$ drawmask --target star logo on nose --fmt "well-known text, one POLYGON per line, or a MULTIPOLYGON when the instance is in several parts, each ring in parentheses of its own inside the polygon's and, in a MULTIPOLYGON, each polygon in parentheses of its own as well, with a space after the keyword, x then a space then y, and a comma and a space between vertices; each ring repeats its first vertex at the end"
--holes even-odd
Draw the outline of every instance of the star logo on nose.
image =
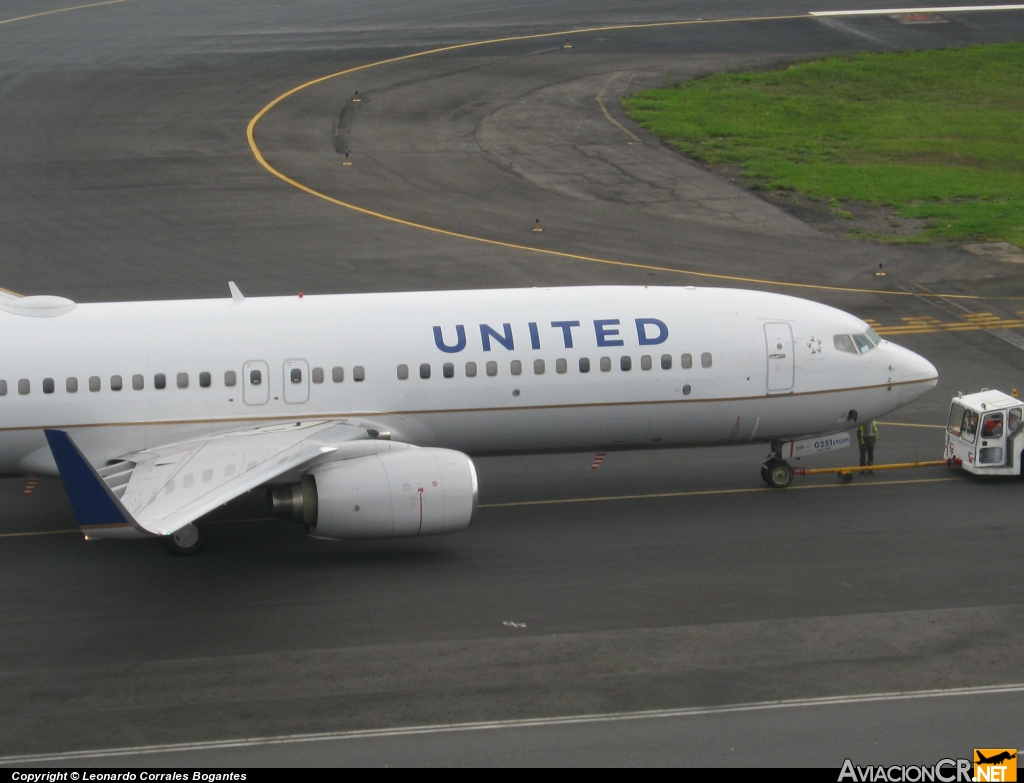
POLYGON ((807 344, 809 349, 812 354, 817 354, 822 352, 821 345, 821 341, 812 336, 807 344))

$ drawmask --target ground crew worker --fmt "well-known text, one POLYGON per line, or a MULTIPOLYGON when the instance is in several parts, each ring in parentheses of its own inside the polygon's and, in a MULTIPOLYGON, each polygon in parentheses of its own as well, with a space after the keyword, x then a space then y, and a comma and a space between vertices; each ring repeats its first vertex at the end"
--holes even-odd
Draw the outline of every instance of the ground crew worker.
POLYGON ((860 465, 862 468, 867 467, 867 471, 861 469, 860 474, 874 474, 870 468, 873 464, 874 458, 874 448, 879 434, 876 420, 871 420, 867 426, 861 424, 857 429, 860 454, 860 465))

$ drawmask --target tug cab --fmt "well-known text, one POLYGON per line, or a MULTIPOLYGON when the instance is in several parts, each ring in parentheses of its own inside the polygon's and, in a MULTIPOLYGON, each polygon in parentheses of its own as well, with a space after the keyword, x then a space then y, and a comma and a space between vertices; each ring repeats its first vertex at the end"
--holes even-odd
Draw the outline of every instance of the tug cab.
POLYGON ((996 390, 985 389, 978 393, 953 398, 946 430, 945 458, 949 464, 961 466, 970 473, 982 475, 1021 475, 1024 461, 1024 403, 1015 397, 996 390))

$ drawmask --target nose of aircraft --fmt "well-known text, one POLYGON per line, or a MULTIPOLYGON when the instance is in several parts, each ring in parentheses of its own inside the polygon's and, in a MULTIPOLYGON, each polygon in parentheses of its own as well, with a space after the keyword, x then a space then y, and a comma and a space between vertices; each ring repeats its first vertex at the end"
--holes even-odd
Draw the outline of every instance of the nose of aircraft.
POLYGON ((934 365, 923 357, 905 348, 900 348, 902 356, 903 376, 903 383, 901 395, 901 404, 905 404, 919 397, 937 385, 938 379, 938 372, 934 365))

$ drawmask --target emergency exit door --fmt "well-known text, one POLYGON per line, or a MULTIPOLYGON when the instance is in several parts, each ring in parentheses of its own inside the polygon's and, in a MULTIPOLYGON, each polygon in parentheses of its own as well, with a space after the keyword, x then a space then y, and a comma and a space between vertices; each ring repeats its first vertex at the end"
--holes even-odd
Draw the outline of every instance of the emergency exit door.
POLYGON ((284 398, 286 403, 305 403, 309 397, 309 370, 308 363, 301 359, 289 359, 284 362, 284 398))
POLYGON ((767 359, 767 392, 772 393, 779 393, 791 391, 794 385, 795 371, 795 362, 792 331, 790 325, 784 322, 774 322, 764 324, 767 359))
POLYGON ((268 402, 270 391, 270 379, 268 375, 268 366, 265 361, 247 361, 243 366, 243 398, 246 404, 253 405, 261 405, 268 402))

